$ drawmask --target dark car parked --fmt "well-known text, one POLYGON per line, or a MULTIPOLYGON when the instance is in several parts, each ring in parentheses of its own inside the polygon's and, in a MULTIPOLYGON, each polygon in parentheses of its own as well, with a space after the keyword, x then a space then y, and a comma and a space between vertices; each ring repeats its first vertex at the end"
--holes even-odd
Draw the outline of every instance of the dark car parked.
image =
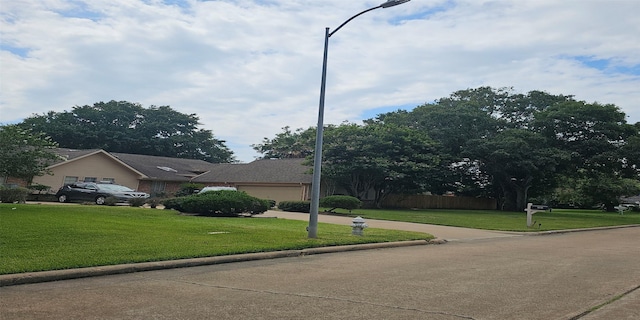
POLYGON ((107 197, 114 197, 120 202, 125 202, 133 198, 141 198, 145 199, 149 197, 149 194, 142 192, 137 192, 125 186, 108 183, 89 183, 80 182, 62 186, 55 195, 59 202, 78 201, 90 201, 100 205, 104 204, 107 197))

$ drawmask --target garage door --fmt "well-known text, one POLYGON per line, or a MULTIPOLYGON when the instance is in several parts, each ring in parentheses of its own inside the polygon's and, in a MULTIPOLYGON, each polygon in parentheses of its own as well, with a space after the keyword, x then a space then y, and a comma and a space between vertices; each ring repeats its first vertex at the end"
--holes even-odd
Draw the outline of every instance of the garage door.
POLYGON ((239 191, 244 191, 249 195, 263 199, 273 200, 277 203, 281 201, 299 201, 303 200, 303 186, 282 186, 278 187, 260 186, 242 186, 240 185, 237 187, 239 191))

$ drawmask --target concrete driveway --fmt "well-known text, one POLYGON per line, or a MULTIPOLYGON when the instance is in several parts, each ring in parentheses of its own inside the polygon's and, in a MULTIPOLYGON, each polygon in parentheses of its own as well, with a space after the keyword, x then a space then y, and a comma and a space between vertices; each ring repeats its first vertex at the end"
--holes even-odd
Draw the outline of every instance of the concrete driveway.
MULTIPOLYGON (((452 241, 444 245, 428 245, 333 253, 114 275, 71 280, 0 287, 0 319, 639 319, 640 312, 640 228, 627 228, 535 236, 499 233, 465 234, 460 230, 452 230, 452 241)), ((326 222, 327 216, 320 216, 320 222, 326 222)))

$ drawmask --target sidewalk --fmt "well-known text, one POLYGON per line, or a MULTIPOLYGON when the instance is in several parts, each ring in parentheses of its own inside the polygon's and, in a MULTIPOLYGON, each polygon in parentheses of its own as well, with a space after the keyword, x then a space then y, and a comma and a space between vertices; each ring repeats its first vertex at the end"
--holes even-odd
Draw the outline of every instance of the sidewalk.
MULTIPOLYGON (((366 219, 366 224, 371 228, 391 229, 398 230, 420 232, 428 233, 433 235, 438 239, 449 241, 464 241, 497 238, 519 236, 523 233, 494 231, 475 229, 434 225, 382 220, 366 219)), ((255 217, 274 218, 279 218, 295 220, 309 220, 309 214, 303 213, 276 211, 272 210, 255 217)), ((318 214, 318 222, 325 223, 347 225, 351 225, 353 218, 344 216, 325 214, 318 214)), ((322 232, 320 228, 319 232, 322 232)))

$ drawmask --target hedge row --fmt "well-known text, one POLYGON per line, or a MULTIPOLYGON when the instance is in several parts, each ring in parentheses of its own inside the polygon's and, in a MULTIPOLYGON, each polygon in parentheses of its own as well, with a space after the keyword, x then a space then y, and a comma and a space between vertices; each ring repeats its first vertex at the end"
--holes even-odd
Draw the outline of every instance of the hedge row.
POLYGON ((181 212, 198 214, 208 216, 238 216, 246 214, 253 215, 264 213, 270 208, 271 204, 269 200, 260 199, 249 195, 244 192, 238 191, 220 190, 222 191, 213 191, 181 197, 164 200, 163 203, 166 209, 174 209, 181 212))
POLYGON ((320 199, 319 206, 326 208, 331 208, 327 211, 332 212, 336 209, 339 208, 345 209, 350 211, 354 209, 360 208, 362 206, 362 202, 358 199, 354 197, 350 196, 342 195, 334 195, 332 196, 328 196, 320 199))
POLYGON ((308 201, 282 201, 278 203, 278 208, 281 210, 291 212, 300 212, 309 213, 310 211, 310 202, 308 201))
POLYGON ((0 202, 5 203, 13 203, 15 202, 22 203, 26 202, 27 196, 32 192, 28 189, 19 187, 20 188, 7 188, 0 185, 0 202))

